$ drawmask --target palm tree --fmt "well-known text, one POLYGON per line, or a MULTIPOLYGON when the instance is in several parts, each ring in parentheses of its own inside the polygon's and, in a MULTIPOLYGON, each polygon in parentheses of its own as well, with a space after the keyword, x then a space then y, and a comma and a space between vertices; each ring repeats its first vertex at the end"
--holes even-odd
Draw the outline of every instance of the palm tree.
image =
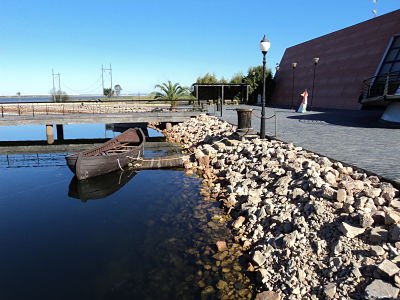
POLYGON ((166 83, 158 84, 154 87, 161 90, 161 91, 156 92, 155 98, 163 99, 171 101, 171 106, 173 109, 176 105, 176 100, 177 100, 183 97, 188 96, 189 91, 187 87, 183 87, 178 83, 173 84, 170 80, 166 83))

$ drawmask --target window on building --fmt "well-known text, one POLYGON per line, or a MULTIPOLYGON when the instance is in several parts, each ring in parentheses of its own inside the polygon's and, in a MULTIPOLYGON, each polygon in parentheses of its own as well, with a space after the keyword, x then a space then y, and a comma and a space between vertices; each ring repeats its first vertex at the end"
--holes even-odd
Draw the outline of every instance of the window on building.
POLYGON ((380 69, 378 75, 384 75, 388 73, 396 72, 400 72, 400 36, 396 36, 393 40, 385 58, 384 59, 380 69))

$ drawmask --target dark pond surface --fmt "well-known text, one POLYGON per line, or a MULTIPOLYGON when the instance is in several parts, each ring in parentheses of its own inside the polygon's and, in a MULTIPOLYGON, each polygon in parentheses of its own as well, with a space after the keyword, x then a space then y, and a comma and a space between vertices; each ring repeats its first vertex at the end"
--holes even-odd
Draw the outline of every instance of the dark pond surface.
MULTIPOLYGON (((15 167, 8 165, 3 155, 0 159, 0 299, 200 299, 201 291, 208 286, 214 286, 220 278, 218 268, 204 272, 204 263, 215 264, 210 257, 215 251, 212 246, 217 240, 230 238, 225 225, 211 222, 211 217, 221 212, 215 202, 205 202, 200 194, 201 183, 199 178, 188 176, 181 170, 153 170, 136 172, 119 172, 82 185, 74 181, 72 174, 63 162, 63 154, 40 154, 41 164, 31 166, 22 164, 15 167)), ((211 293, 207 297, 212 299, 216 295, 211 293)), ((14 155, 19 159, 23 161, 23 156, 14 155)))

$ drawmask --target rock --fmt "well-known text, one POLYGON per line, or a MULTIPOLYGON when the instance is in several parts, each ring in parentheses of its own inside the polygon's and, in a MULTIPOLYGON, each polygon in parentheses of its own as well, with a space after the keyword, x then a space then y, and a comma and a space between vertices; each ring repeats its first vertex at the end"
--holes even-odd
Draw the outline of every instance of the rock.
POLYGON ((279 178, 275 184, 274 186, 276 186, 276 190, 275 191, 277 195, 286 196, 288 192, 288 188, 289 184, 291 181, 292 180, 290 176, 284 176, 280 178, 279 178))
POLYGON ((227 251, 228 250, 227 245, 225 241, 217 241, 216 244, 217 248, 219 252, 227 251))
POLYGON ((400 213, 396 211, 391 209, 387 209, 385 212, 385 224, 388 225, 396 224, 400 223, 400 213))
POLYGON ((267 283, 270 279, 270 275, 268 270, 262 268, 258 270, 258 274, 259 278, 262 283, 267 283))
POLYGON ((336 184, 336 177, 333 173, 329 172, 327 172, 325 176, 325 181, 331 185, 334 186, 336 186, 337 182, 336 184))
POLYGON ((216 289, 223 290, 228 288, 228 283, 226 281, 220 280, 219 280, 216 286, 218 288, 216 289))
POLYGON ((375 227, 371 229, 370 236, 369 240, 373 243, 379 244, 383 242, 388 240, 388 231, 385 229, 381 227, 375 227))
POLYGON ((380 188, 369 188, 368 190, 367 188, 364 192, 367 197, 372 198, 379 197, 382 191, 380 188))
POLYGON ((400 208, 400 200, 393 200, 390 202, 390 206, 395 209, 399 210, 400 208))
POLYGON ((324 288, 324 292, 325 296, 329 299, 334 298, 334 297, 336 294, 336 284, 334 283, 328 283, 324 288))
POLYGON ((239 229, 243 224, 245 220, 245 217, 241 216, 239 216, 233 223, 232 225, 234 229, 239 229))
POLYGON ((342 242, 340 240, 336 240, 338 241, 334 243, 333 248, 333 254, 336 255, 340 254, 343 250, 342 242))
POLYGON ((258 293, 255 299, 258 300, 281 300, 281 298, 280 294, 277 293, 272 291, 263 291, 265 292, 258 293))
POLYGON ((352 238, 353 238, 365 232, 365 228, 356 227, 349 224, 345 222, 342 222, 339 226, 340 231, 347 237, 352 238))
POLYGON ((384 261, 377 266, 379 270, 391 277, 392 276, 398 273, 400 270, 397 266, 396 264, 387 259, 384 260, 384 261))
POLYGON ((332 188, 325 184, 324 184, 321 189, 322 193, 322 196, 327 199, 334 199, 335 197, 336 191, 332 188))
POLYGON ((400 285, 400 276, 399 275, 395 275, 394 277, 394 281, 397 287, 399 287, 400 285))
POLYGON ((339 202, 345 202, 347 195, 346 190, 344 189, 339 189, 337 190, 336 201, 339 202))
POLYGON ((292 193, 292 198, 295 199, 296 199, 304 195, 305 192, 300 188, 295 188, 292 193))
POLYGON ((391 226, 389 233, 390 240, 396 242, 400 241, 400 225, 396 224, 396 225, 391 226))
POLYGON ((359 221, 360 226, 364 228, 371 227, 373 225, 374 221, 373 217, 369 214, 367 213, 363 213, 359 215, 359 221))
POLYGON ((297 232, 295 231, 291 233, 286 235, 283 239, 285 247, 287 248, 291 248, 295 245, 297 237, 297 232))
POLYGON ((371 253, 376 256, 382 256, 386 253, 384 249, 380 246, 371 246, 371 253))
POLYGON ((321 215, 325 214, 325 209, 323 205, 319 203, 316 203, 314 206, 314 210, 317 215, 321 215))
POLYGON ((381 197, 388 201, 389 202, 393 200, 396 194, 396 189, 394 189, 392 185, 388 183, 382 183, 380 186, 380 187, 382 190, 381 197))
POLYGON ((355 209, 354 208, 351 204, 352 203, 344 203, 343 205, 343 209, 346 213, 350 214, 354 212, 355 209))
POLYGON ((360 268, 356 265, 354 265, 352 270, 352 274, 357 278, 363 277, 362 276, 362 275, 360 271, 360 268))
POLYGON ((377 225, 384 225, 385 223, 385 213, 386 212, 378 210, 380 211, 375 211, 372 216, 374 220, 374 224, 377 225))
POLYGON ((387 298, 392 299, 397 299, 398 297, 399 292, 399 288, 397 288, 391 284, 378 279, 376 279, 370 284, 366 287, 365 292, 367 296, 371 299, 383 299, 387 298))
POLYGON ((252 258, 253 262, 255 262, 258 266, 262 266, 266 261, 266 259, 264 255, 258 250, 256 250, 252 258))
MULTIPOLYGON (((390 255, 393 256, 399 256, 400 254, 396 247, 392 246, 389 242, 388 244, 386 244, 389 249, 390 255)), ((393 259, 392 261, 394 262, 393 259)))
POLYGON ((298 268, 297 274, 298 272, 297 277, 300 282, 304 282, 306 278, 306 274, 303 270, 299 269, 298 268))

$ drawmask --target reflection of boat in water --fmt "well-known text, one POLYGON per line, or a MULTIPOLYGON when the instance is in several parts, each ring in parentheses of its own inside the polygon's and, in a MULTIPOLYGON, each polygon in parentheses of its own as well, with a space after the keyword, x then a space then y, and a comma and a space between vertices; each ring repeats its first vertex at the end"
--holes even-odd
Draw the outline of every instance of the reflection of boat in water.
POLYGON ((121 169, 126 166, 130 162, 134 161, 140 158, 143 154, 145 140, 145 136, 140 128, 135 128, 133 129, 129 129, 120 135, 112 139, 100 146, 93 149, 66 156, 66 160, 69 167, 76 175, 77 179, 80 180, 89 178, 101 175, 121 169))
POLYGON ((91 178, 84 180, 79 180, 74 176, 70 182, 68 196, 79 199, 83 201, 94 199, 99 199, 104 198, 114 193, 124 186, 129 180, 133 178, 137 173, 133 170, 127 170, 125 171, 119 171, 91 178))

